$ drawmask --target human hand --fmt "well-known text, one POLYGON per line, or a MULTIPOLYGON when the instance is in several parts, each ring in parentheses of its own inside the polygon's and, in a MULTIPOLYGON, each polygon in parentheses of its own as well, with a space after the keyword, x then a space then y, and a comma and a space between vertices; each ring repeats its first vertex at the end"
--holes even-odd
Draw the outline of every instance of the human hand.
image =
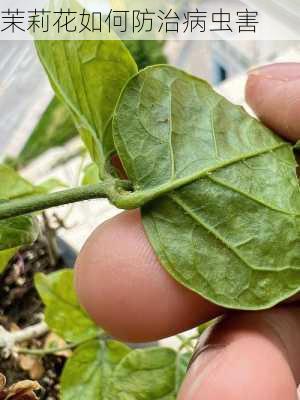
MULTIPOLYGON (((130 211, 121 214, 97 228, 84 247, 78 259, 76 278, 78 291, 82 304, 95 320, 99 324, 114 336, 125 341, 150 341, 173 335, 189 329, 226 312, 175 282, 160 265, 147 239, 143 229, 139 211, 130 211)), ((179 395, 178 400, 297 400, 296 386, 300 379, 300 308, 295 305, 285 305, 269 311, 257 312, 231 312, 215 326, 210 336, 200 344, 179 395)), ((246 90, 247 101, 264 123, 286 138, 295 141, 300 138, 300 63, 271 65, 250 73, 246 90)))

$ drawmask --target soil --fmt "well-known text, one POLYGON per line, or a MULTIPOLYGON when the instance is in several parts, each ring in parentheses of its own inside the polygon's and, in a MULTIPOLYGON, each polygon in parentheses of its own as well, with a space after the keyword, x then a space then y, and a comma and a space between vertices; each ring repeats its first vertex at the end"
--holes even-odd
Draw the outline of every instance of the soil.
MULTIPOLYGON (((60 257, 53 258, 53 249, 51 249, 46 238, 40 237, 34 245, 22 249, 9 264, 5 272, 0 277, 0 325, 8 330, 17 329, 21 329, 30 325, 40 322, 44 307, 34 286, 33 280, 35 273, 42 272, 47 274, 55 271, 65 264, 60 257)), ((65 357, 48 355, 44 357, 40 362, 43 372, 42 376, 38 380, 43 388, 43 392, 39 395, 41 400, 58 400, 59 384, 59 378, 66 360, 65 357)), ((30 373, 21 368, 20 363, 20 358, 15 355, 10 356, 7 358, 4 354, 0 355, 0 372, 6 376, 8 384, 12 384, 25 379, 31 379, 30 373)), ((26 343, 26 347, 42 348, 46 337, 33 340, 31 343, 26 343)))

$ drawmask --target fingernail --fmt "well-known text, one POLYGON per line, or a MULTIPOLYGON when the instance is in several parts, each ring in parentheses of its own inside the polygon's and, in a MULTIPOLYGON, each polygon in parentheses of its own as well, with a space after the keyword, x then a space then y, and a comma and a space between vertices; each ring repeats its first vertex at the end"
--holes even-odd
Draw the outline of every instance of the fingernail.
POLYGON ((197 369, 200 363, 202 367, 209 363, 219 352, 221 350, 225 347, 224 346, 219 344, 207 344, 209 345, 202 346, 198 346, 195 351, 192 357, 188 366, 188 370, 190 370, 197 361, 197 369))
POLYGON ((223 352, 226 346, 221 344, 211 344, 197 349, 190 363, 187 376, 182 387, 179 395, 179 399, 190 400, 194 400, 199 398, 199 392, 201 392, 201 386, 208 375, 218 366, 222 359, 223 352))
POLYGON ((248 71, 248 77, 260 77, 264 79, 268 79, 270 80, 286 82, 298 80, 300 79, 300 63, 277 63, 268 65, 255 68, 248 71))

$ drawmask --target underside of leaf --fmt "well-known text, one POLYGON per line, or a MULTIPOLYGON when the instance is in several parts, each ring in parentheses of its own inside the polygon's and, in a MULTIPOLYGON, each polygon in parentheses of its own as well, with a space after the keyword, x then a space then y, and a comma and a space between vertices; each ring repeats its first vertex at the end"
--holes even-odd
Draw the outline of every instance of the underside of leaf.
POLYGON ((258 309, 270 307, 297 292, 300 286, 300 194, 296 171, 296 163, 291 146, 245 112, 244 108, 234 105, 218 94, 205 82, 167 65, 147 68, 131 79, 121 96, 114 119, 114 137, 116 146, 125 170, 137 193, 145 197, 154 192, 157 199, 143 207, 143 222, 150 240, 163 266, 181 283, 212 301, 227 307, 243 309, 258 309))

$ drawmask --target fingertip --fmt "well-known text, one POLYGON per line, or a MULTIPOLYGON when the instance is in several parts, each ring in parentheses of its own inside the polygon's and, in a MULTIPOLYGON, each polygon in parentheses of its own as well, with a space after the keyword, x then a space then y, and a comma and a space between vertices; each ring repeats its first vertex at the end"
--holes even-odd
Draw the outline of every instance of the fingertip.
POLYGON ((147 239, 142 225, 140 211, 130 211, 121 214, 97 228, 88 240, 78 258, 76 268, 76 284, 79 297, 83 306, 95 321, 107 331, 115 337, 125 341, 136 342, 152 341, 166 337, 191 328, 216 315, 220 312, 219 308, 211 304, 199 296, 180 285, 162 268, 152 248, 147 239))
POLYGON ((246 99, 248 103, 258 116, 265 124, 288 140, 297 141, 300 137, 300 115, 299 111, 300 103, 300 63, 283 63, 279 64, 274 64, 257 69, 249 72, 246 88, 246 99))
POLYGON ((216 329, 216 334, 209 340, 210 346, 196 359, 189 371, 180 392, 178 400, 238 400, 242 399, 297 400, 295 377, 289 362, 284 345, 263 320, 258 312, 258 317, 248 319, 247 314, 240 318, 235 316, 230 320, 220 324, 216 329), (214 344, 217 340, 218 347, 214 344), (257 324, 252 326, 253 322, 257 324))

